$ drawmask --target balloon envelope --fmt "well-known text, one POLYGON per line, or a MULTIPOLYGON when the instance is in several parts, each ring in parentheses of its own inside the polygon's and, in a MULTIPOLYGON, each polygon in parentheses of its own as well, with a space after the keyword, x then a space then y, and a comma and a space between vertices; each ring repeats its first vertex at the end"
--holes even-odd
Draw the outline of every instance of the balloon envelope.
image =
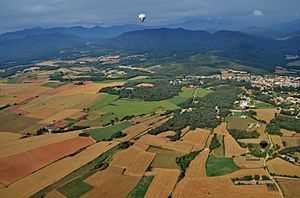
POLYGON ((146 15, 144 14, 139 14, 139 16, 138 17, 141 22, 145 22, 144 21, 146 17, 146 15))

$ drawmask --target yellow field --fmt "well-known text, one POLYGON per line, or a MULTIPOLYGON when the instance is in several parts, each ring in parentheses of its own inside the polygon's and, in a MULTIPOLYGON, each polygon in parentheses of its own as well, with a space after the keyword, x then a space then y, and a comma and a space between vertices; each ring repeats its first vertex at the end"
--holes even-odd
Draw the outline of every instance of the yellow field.
POLYGON ((257 114, 256 118, 257 117, 259 119, 264 120, 268 122, 270 122, 270 120, 271 120, 275 117, 275 113, 276 113, 280 112, 275 108, 272 109, 272 108, 268 109, 255 109, 255 110, 257 114))
POLYGON ((222 122, 218 127, 214 129, 214 133, 224 135, 229 134, 229 133, 226 127, 227 125, 227 123, 226 122, 222 122))
POLYGON ((110 163, 110 165, 122 168, 127 170, 123 173, 126 175, 135 176, 143 176, 146 170, 149 166, 153 159, 155 155, 155 154, 148 152, 144 151, 140 148, 136 148, 136 146, 131 146, 131 147, 127 149, 114 154, 113 159, 110 163))
POLYGON ((0 149, 4 143, 5 146, 6 144, 17 140, 22 136, 21 134, 6 132, 0 132, 0 149))
POLYGON ((235 164, 242 168, 262 168, 263 166, 263 158, 257 158, 257 160, 250 160, 245 157, 240 156, 236 156, 238 157, 233 158, 235 164))
POLYGON ((4 143, 4 142, 0 144, 0 158, 23 152, 34 149, 39 147, 44 146, 62 141, 76 137, 78 137, 78 134, 82 131, 76 131, 74 132, 63 133, 57 134, 48 134, 37 136, 30 137, 22 139, 18 139, 13 141, 11 141, 4 143))
POLYGON ((206 177, 206 162, 209 155, 209 151, 210 150, 206 149, 200 153, 194 160, 192 160, 188 168, 187 168, 185 177, 191 178, 192 177, 206 177))
POLYGON ((188 131, 189 133, 190 127, 191 126, 188 126, 184 128, 181 130, 181 137, 185 136, 187 133, 188 131))
POLYGON ((180 171, 176 169, 170 169, 157 168, 153 169, 154 174, 154 178, 151 183, 147 191, 145 196, 146 198, 161 197, 168 197, 171 193, 175 186, 177 181, 177 179, 180 173, 180 171))
POLYGON ((290 137, 291 137, 297 134, 297 132, 284 129, 280 129, 280 130, 283 135, 283 136, 290 137))
POLYGON ((210 130, 197 128, 197 129, 193 131, 189 131, 185 136, 183 136, 182 140, 189 143, 193 144, 194 146, 193 150, 200 150, 204 148, 206 143, 206 141, 210 133, 210 130))
POLYGON ((284 147, 280 136, 278 135, 270 135, 271 139, 274 144, 275 145, 279 145, 281 150, 282 149, 284 148, 284 147))
POLYGON ((4 189, 0 189, 0 197, 28 197, 39 191, 49 185, 57 181, 68 174, 82 166, 91 161, 106 151, 120 143, 113 141, 111 142, 100 142, 93 145, 84 150, 78 154, 72 157, 67 157, 48 166, 42 169, 37 171, 26 177, 12 184, 8 187, 4 189))
POLYGON ((225 151, 225 156, 227 157, 238 156, 244 153, 246 153, 247 150, 244 148, 240 147, 240 146, 236 141, 231 135, 225 135, 224 139, 225 151))
POLYGON ((44 196, 46 198, 65 198, 65 196, 63 194, 56 190, 52 191, 44 196))
POLYGON ((293 137, 281 137, 282 141, 285 141, 287 143, 287 147, 291 147, 300 146, 300 137, 296 137, 297 136, 293 137))
POLYGON ((274 173, 277 175, 281 175, 296 176, 300 177, 300 166, 295 165, 284 160, 279 158, 275 158, 267 162, 267 165, 269 169, 270 173, 274 173))
POLYGON ((152 87, 155 85, 148 83, 143 83, 136 85, 136 87, 152 87))
POLYGON ((300 180, 284 179, 279 178, 275 180, 278 181, 279 185, 282 190, 285 197, 286 198, 294 198, 299 197, 300 193, 300 180))
POLYGON ((48 118, 41 121, 40 123, 47 124, 51 124, 60 120, 62 120, 66 118, 70 118, 70 116, 75 114, 78 113, 79 113, 83 110, 81 109, 68 109, 64 110, 55 114, 52 116, 48 117, 48 118))
POLYGON ((0 96, 1 94, 0 101, 0 105, 10 104, 19 103, 28 98, 33 97, 34 97, 49 90, 51 90, 51 88, 40 86, 42 84, 38 83, 32 83, 16 84, 12 84, 0 83, 0 96))
POLYGON ((109 166, 108 168, 103 171, 99 171, 94 174, 85 180, 84 181, 94 187, 94 188, 87 193, 82 196, 83 197, 92 197, 90 198, 99 197, 126 197, 134 188, 139 182, 141 178, 142 177, 139 177, 124 175, 122 173, 124 170, 121 168, 116 167, 112 166, 109 166))
POLYGON ((129 79, 130 80, 139 80, 149 78, 148 76, 138 76, 134 77, 129 79))
POLYGON ((280 196, 278 192, 274 191, 269 191, 265 185, 234 185, 231 180, 225 177, 208 177, 204 178, 188 178, 181 181, 177 186, 175 190, 171 196, 175 198, 198 197, 220 198, 223 197, 245 197, 250 198, 257 197, 268 198, 279 198, 280 196))

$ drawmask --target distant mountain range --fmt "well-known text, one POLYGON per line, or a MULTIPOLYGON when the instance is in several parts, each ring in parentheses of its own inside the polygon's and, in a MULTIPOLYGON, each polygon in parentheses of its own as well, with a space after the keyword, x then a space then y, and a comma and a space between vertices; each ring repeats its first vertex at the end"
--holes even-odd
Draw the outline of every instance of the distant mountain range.
MULTIPOLYGON (((7 67, 11 65, 22 64, 26 64, 37 60, 55 58, 60 57, 64 51, 69 50, 77 52, 83 49, 118 50, 128 51, 138 53, 144 52, 165 54, 172 53, 183 53, 189 55, 200 53, 211 53, 215 55, 238 60, 248 65, 271 70, 278 64, 285 64, 285 54, 295 54, 299 55, 300 49, 300 21, 294 21, 294 22, 282 24, 273 29, 261 28, 249 28, 246 33, 241 31, 217 30, 211 32, 200 30, 189 30, 181 28, 164 28, 150 27, 150 29, 146 29, 147 27, 139 25, 128 25, 105 27, 97 27, 87 28, 79 26, 75 27, 39 28, 26 29, 21 31, 6 33, 0 35, 0 67, 7 67), (282 28, 286 28, 284 32, 282 28), (273 37, 281 37, 279 39, 273 37)), ((217 27, 210 24, 212 29, 217 27)), ((197 24, 194 20, 193 24, 197 24)), ((206 24, 206 28, 210 27, 206 24)))

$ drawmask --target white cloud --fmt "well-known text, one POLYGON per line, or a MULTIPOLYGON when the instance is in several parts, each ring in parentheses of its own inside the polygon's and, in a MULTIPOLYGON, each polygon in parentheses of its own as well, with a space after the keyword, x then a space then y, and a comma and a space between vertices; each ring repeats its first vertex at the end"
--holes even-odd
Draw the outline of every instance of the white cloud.
POLYGON ((264 12, 261 10, 254 10, 252 14, 253 16, 260 17, 264 16, 264 12))

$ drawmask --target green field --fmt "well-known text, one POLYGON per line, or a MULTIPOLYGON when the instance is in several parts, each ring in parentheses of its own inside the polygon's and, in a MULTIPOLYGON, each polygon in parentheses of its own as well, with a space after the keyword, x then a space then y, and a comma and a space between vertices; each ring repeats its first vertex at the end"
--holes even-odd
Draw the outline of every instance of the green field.
POLYGON ((184 102, 189 98, 192 98, 194 93, 194 89, 190 89, 184 88, 186 89, 182 89, 182 91, 177 95, 179 96, 176 96, 168 100, 169 101, 177 105, 184 102))
POLYGON ((144 197, 154 177, 155 176, 144 176, 139 183, 135 188, 127 197, 130 198, 139 198, 144 197))
POLYGON ((268 103, 259 103, 255 105, 255 108, 260 109, 274 108, 274 106, 268 103))
POLYGON ((179 168, 176 162, 176 158, 185 154, 182 153, 173 151, 159 148, 151 146, 147 151, 149 152, 156 153, 155 157, 152 162, 150 166, 154 168, 167 168, 172 169, 176 168, 179 169, 179 168))
POLYGON ((207 161, 206 166, 206 171, 208 176, 219 176, 228 174, 235 171, 239 170, 239 167, 234 163, 232 158, 222 157, 218 157, 214 155, 210 155, 207 161))
POLYGON ((237 115, 231 116, 233 115, 226 117, 226 121, 228 122, 228 128, 231 129, 247 130, 251 129, 249 128, 250 124, 254 124, 258 122, 257 121, 253 119, 248 116, 246 117, 248 118, 241 118, 241 116, 237 115))
POLYGON ((6 82, 6 83, 11 84, 17 84, 20 80, 20 78, 18 77, 12 77, 14 78, 9 78, 6 82))
POLYGON ((61 86, 66 84, 65 83, 53 82, 48 82, 41 85, 42 86, 43 86, 51 88, 56 88, 61 86))
POLYGON ((82 196, 84 194, 91 190, 93 187, 88 184, 84 182, 83 182, 81 178, 78 178, 76 179, 62 187, 57 190, 67 197, 78 198, 82 196))
POLYGON ((195 97, 203 97, 212 92, 214 91, 212 91, 207 89, 201 88, 197 88, 195 93, 195 97))
POLYGON ((178 109, 178 107, 174 104, 170 102, 165 100, 163 101, 154 101, 156 102, 148 101, 137 100, 125 99, 120 99, 115 101, 110 103, 110 104, 97 109, 97 110, 101 112, 105 112, 106 113, 100 116, 95 120, 102 124, 106 124, 110 122, 113 120, 117 121, 120 120, 126 116, 134 115, 135 116, 143 114, 149 114, 154 113, 157 109, 170 110, 178 109))
POLYGON ((91 110, 98 110, 103 107, 107 105, 108 105, 113 102, 119 98, 120 97, 116 95, 112 95, 108 94, 106 95, 105 95, 101 98, 95 103, 88 108, 91 110))
POLYGON ((102 140, 110 138, 112 135, 129 127, 133 125, 132 123, 125 121, 127 122, 124 122, 110 126, 109 127, 93 129, 89 130, 85 130, 84 132, 88 133, 94 140, 98 141, 102 141, 102 140))

